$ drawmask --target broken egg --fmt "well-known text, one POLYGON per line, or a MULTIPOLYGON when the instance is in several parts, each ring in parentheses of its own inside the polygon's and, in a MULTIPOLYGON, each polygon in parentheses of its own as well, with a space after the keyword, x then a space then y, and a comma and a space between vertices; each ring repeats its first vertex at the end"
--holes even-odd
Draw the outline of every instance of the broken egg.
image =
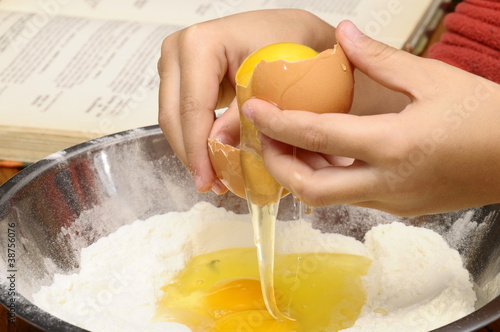
POLYGON ((240 150, 230 145, 224 144, 219 140, 210 138, 208 142, 210 159, 217 176, 226 187, 232 192, 238 196, 246 198, 244 181, 242 175, 240 161, 240 150))
MULTIPOLYGON (((232 192, 238 196, 245 199, 246 198, 245 185, 242 175, 240 160, 240 150, 237 148, 227 144, 222 143, 219 139, 209 139, 208 142, 210 159, 217 176, 226 187, 232 192)), ((289 192, 287 190, 283 190, 282 197, 286 196, 289 192)))
MULTIPOLYGON (((258 98, 272 103, 284 110, 302 110, 320 113, 332 112, 341 113, 347 113, 352 105, 354 80, 352 67, 340 45, 336 44, 334 48, 326 50, 320 53, 306 46, 293 43, 277 43, 263 47, 247 57, 236 73, 236 91, 239 109, 246 100, 253 98, 258 98)), ((209 155, 214 169, 218 176, 229 190, 241 197, 245 197, 245 185, 248 193, 256 193, 253 201, 263 205, 267 204, 266 191, 275 192, 278 185, 267 172, 264 167, 251 158, 246 158, 248 162, 243 161, 243 166, 250 176, 246 176, 248 183, 244 182, 240 167, 236 167, 239 149, 214 140, 209 140, 209 155)), ((257 158, 260 154, 260 143, 257 137, 258 133, 251 121, 241 116, 242 142, 251 142, 250 149, 257 158)))
POLYGON ((269 45, 250 55, 240 67, 236 74, 237 94, 242 103, 253 97, 273 103, 283 110, 303 110, 318 113, 347 113, 352 105, 354 80, 352 67, 340 45, 336 44, 334 48, 319 53, 306 46, 292 43, 278 43, 269 45), (256 65, 252 66, 256 61, 255 57, 261 60, 256 65))
POLYGON ((260 284, 256 248, 242 247, 244 248, 230 248, 193 256, 180 273, 162 287, 162 295, 157 302, 154 321, 165 321, 181 323, 189 327, 191 331, 208 332, 247 332, 336 331, 352 326, 366 301, 366 293, 361 280, 366 275, 371 263, 367 257, 349 254, 320 252, 300 253, 300 260, 296 253, 278 254, 275 269, 276 292, 279 306, 283 311, 291 314, 296 320, 276 320, 266 310, 260 284))

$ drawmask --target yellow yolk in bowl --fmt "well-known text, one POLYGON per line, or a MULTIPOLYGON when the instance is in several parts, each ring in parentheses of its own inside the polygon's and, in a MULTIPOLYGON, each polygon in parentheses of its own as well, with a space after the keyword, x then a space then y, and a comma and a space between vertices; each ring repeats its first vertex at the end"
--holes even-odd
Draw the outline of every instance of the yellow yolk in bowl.
POLYGON ((193 257, 174 280, 162 287, 164 295, 157 304, 155 321, 181 322, 193 331, 213 332, 234 331, 262 332, 277 331, 305 331, 309 332, 336 331, 352 326, 366 300, 366 296, 360 280, 366 273, 371 262, 368 258, 355 255, 330 253, 276 254, 275 281, 275 290, 278 305, 281 311, 292 317, 295 321, 274 319, 265 309, 259 279, 259 274, 255 248, 232 248, 193 257))

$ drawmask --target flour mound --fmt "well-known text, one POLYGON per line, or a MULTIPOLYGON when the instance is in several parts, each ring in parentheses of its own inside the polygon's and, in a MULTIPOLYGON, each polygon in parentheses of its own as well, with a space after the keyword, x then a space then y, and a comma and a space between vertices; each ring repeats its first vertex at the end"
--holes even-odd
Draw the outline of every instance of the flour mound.
MULTIPOLYGON (((97 241, 81 251, 80 272, 69 275, 55 275, 52 285, 43 287, 33 296, 35 304, 53 315, 80 327, 93 331, 152 331, 186 332, 190 329, 178 323, 160 323, 152 321, 157 300, 161 297, 161 287, 178 274, 193 256, 228 248, 253 246, 253 231, 249 216, 235 214, 202 201, 186 212, 173 212, 134 222, 97 241)), ((374 227, 366 234, 365 243, 344 235, 323 233, 306 222, 294 221, 279 221, 277 225, 276 250, 281 253, 308 252, 333 252, 359 255, 371 258, 373 262, 363 282, 367 292, 367 302, 354 326, 342 331, 425 331, 447 324, 473 311, 476 298, 466 270, 457 251, 449 248, 441 236, 431 230, 408 226, 397 222, 374 227)))
POLYGON ((463 266, 459 253, 448 245, 440 235, 428 229, 408 226, 398 222, 374 227, 365 235, 365 245, 373 262, 367 274, 362 280, 367 293, 367 301, 354 326, 343 331, 348 332, 373 330, 378 331, 429 331, 454 321, 474 311, 476 297, 468 272, 463 266))

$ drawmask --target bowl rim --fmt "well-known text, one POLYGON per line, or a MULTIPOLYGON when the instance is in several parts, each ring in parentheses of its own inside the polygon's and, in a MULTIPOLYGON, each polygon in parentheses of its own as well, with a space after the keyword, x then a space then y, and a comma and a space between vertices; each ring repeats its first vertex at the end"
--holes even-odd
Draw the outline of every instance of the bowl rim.
POLYGON ((114 145, 118 142, 126 141, 132 137, 139 138, 163 133, 158 125, 147 126, 131 129, 92 139, 72 146, 49 155, 27 166, 0 186, 0 217, 1 215, 2 207, 7 197, 10 197, 9 193, 16 192, 19 190, 16 186, 22 186, 25 182, 30 180, 47 170, 55 164, 59 164, 62 157, 66 160, 99 147, 114 145))

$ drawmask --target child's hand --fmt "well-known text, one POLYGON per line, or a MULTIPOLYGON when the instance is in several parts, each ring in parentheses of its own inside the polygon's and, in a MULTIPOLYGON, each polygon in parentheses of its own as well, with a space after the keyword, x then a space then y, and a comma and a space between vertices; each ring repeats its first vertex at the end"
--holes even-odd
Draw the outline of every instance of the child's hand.
POLYGON ((335 44, 335 29, 314 15, 302 10, 265 10, 243 13, 194 25, 171 35, 164 40, 158 67, 160 77, 159 114, 159 123, 168 141, 177 155, 193 174, 197 191, 208 191, 213 187, 214 191, 221 193, 227 190, 220 181, 216 181, 216 176, 211 166, 207 150, 207 140, 209 136, 220 138, 224 143, 237 145, 239 141, 239 117, 235 104, 231 104, 227 112, 214 123, 214 109, 229 105, 234 96, 234 76, 239 66, 250 53, 268 44, 285 41, 295 42, 307 45, 317 50, 327 49, 335 44))
POLYGON ((271 104, 256 99, 247 101, 243 108, 244 113, 266 137, 262 137, 263 156, 267 169, 282 185, 307 204, 314 206, 338 204, 349 204, 375 208, 401 215, 412 215, 443 212, 500 202, 500 85, 435 60, 424 59, 390 47, 362 35, 351 22, 343 22, 337 29, 337 38, 355 67, 387 88, 407 94, 411 101, 401 113, 379 114, 381 110, 366 103, 362 113, 375 115, 359 116, 351 114, 320 114, 296 111, 281 111, 271 104), (294 154, 292 146, 300 147, 294 154))

